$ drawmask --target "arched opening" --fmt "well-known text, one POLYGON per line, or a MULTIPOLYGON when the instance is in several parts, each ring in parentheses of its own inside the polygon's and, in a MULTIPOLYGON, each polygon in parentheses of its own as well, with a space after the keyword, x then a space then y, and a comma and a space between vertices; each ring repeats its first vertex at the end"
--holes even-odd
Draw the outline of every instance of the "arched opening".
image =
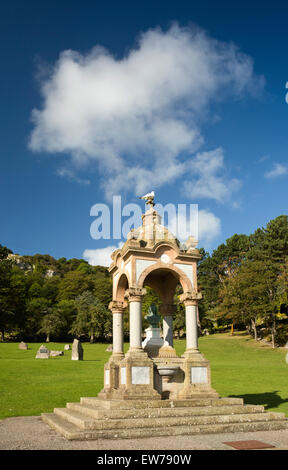
POLYGON ((176 287, 180 282, 183 292, 188 292, 193 290, 192 283, 185 273, 176 266, 172 265, 163 266, 163 264, 157 263, 158 264, 149 267, 141 273, 138 282, 139 287, 143 287, 146 285, 155 289, 160 297, 162 302, 166 302, 171 301, 174 297, 176 287))
POLYGON ((144 332, 146 328, 150 325, 148 321, 145 318, 148 312, 149 307, 153 302, 156 306, 159 313, 159 309, 161 302, 161 300, 159 295, 158 292, 147 284, 144 285, 144 286, 146 290, 146 293, 143 298, 142 303, 142 333, 144 332))
POLYGON ((114 296, 115 300, 122 302, 124 302, 125 291, 127 290, 129 286, 129 282, 127 277, 125 273, 121 274, 121 275, 115 288, 115 292, 114 296))
POLYGON ((179 281, 179 278, 175 272, 163 268, 159 268, 150 272, 145 278, 143 284, 144 286, 148 286, 156 291, 158 295, 161 302, 164 303, 173 303, 174 296, 176 287, 179 281))

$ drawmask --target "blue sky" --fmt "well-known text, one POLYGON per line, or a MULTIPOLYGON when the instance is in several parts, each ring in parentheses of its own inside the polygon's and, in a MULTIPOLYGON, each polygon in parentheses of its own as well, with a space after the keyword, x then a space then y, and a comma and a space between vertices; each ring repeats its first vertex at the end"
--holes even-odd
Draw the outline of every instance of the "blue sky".
POLYGON ((155 189, 157 202, 198 204, 203 218, 199 245, 211 250, 235 233, 251 233, 279 215, 287 213, 287 188, 288 174, 287 141, 288 105, 285 100, 287 80, 288 7, 281 3, 242 2, 236 6, 230 2, 149 2, 55 1, 45 2, 3 2, 0 13, 1 81, 0 199, 1 209, 0 243, 20 254, 48 253, 55 257, 81 258, 85 250, 95 250, 95 259, 101 260, 120 240, 95 240, 90 236, 91 207, 99 202, 111 205, 111 194, 121 194, 123 203, 138 203, 137 192, 155 189), (104 47, 95 51, 95 45, 104 47))

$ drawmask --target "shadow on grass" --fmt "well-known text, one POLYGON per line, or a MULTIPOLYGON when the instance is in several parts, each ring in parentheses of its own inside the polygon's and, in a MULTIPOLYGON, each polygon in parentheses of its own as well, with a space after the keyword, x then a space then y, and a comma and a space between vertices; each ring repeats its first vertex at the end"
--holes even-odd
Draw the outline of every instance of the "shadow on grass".
POLYGON ((264 405, 265 410, 267 410, 271 408, 276 408, 280 405, 284 403, 288 403, 288 399, 283 399, 278 395, 278 391, 272 391, 274 392, 270 392, 255 394, 232 395, 230 395, 230 397, 237 398, 243 398, 245 404, 260 405, 264 405))

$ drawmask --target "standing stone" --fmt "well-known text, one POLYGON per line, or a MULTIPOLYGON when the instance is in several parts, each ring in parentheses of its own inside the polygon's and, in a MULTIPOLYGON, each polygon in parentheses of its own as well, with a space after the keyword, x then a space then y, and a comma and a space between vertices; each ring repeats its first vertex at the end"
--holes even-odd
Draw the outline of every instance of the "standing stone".
POLYGON ((72 347, 72 354, 71 359, 74 360, 83 360, 83 350, 82 345, 80 341, 76 339, 74 339, 72 347))
POLYGON ((106 352, 112 352, 113 350, 113 345, 112 344, 108 346, 106 350, 106 352))
POLYGON ((22 342, 24 341, 20 342, 19 347, 19 349, 23 350, 27 350, 28 349, 28 345, 24 342, 22 342))
POLYGON ((50 357, 50 351, 45 347, 47 346, 42 345, 41 346, 38 350, 36 356, 36 358, 47 359, 50 357))
POLYGON ((69 344, 67 344, 64 346, 64 350, 70 350, 71 349, 69 344))

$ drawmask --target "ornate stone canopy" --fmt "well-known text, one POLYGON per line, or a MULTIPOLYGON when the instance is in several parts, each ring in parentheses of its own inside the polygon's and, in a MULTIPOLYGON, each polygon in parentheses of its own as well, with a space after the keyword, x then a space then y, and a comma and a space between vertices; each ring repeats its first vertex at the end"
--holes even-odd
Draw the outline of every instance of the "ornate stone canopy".
POLYGON ((113 353, 105 367, 104 389, 99 395, 106 398, 135 399, 158 399, 167 395, 174 398, 189 398, 197 393, 215 397, 216 392, 211 389, 209 363, 198 350, 197 317, 198 300, 202 297, 197 285, 197 262, 201 257, 197 248, 197 240, 190 236, 183 247, 177 239, 161 222, 161 217, 154 208, 154 198, 142 218, 142 225, 129 233, 126 241, 123 246, 112 254, 112 261, 109 270, 113 278, 113 299, 109 306, 113 314, 113 353), (146 292, 145 285, 153 288, 158 294, 161 302, 159 310, 162 320, 163 338, 158 349, 155 346, 155 338, 152 334, 151 341, 142 342, 142 301, 146 292), (173 346, 173 318, 176 308, 174 304, 175 291, 178 284, 182 286, 183 292, 179 298, 180 302, 184 304, 186 324, 186 351, 182 357, 178 357, 173 346), (123 312, 129 304, 129 351, 124 355, 123 330, 123 312), (168 370, 174 374, 173 379, 167 376, 168 370), (149 350, 149 344, 154 346, 149 350))
POLYGON ((180 283, 184 293, 197 293, 197 262, 201 257, 198 250, 195 248, 197 241, 190 242, 189 248, 185 251, 180 249, 180 244, 176 237, 165 227, 161 223, 161 219, 158 213, 152 208, 142 216, 142 226, 135 230, 129 232, 127 240, 121 249, 115 251, 112 255, 112 263, 109 270, 113 277, 113 299, 122 302, 124 301, 125 291, 131 288, 137 288, 141 289, 146 285, 155 289, 163 303, 167 303, 172 302, 177 284, 180 283))

